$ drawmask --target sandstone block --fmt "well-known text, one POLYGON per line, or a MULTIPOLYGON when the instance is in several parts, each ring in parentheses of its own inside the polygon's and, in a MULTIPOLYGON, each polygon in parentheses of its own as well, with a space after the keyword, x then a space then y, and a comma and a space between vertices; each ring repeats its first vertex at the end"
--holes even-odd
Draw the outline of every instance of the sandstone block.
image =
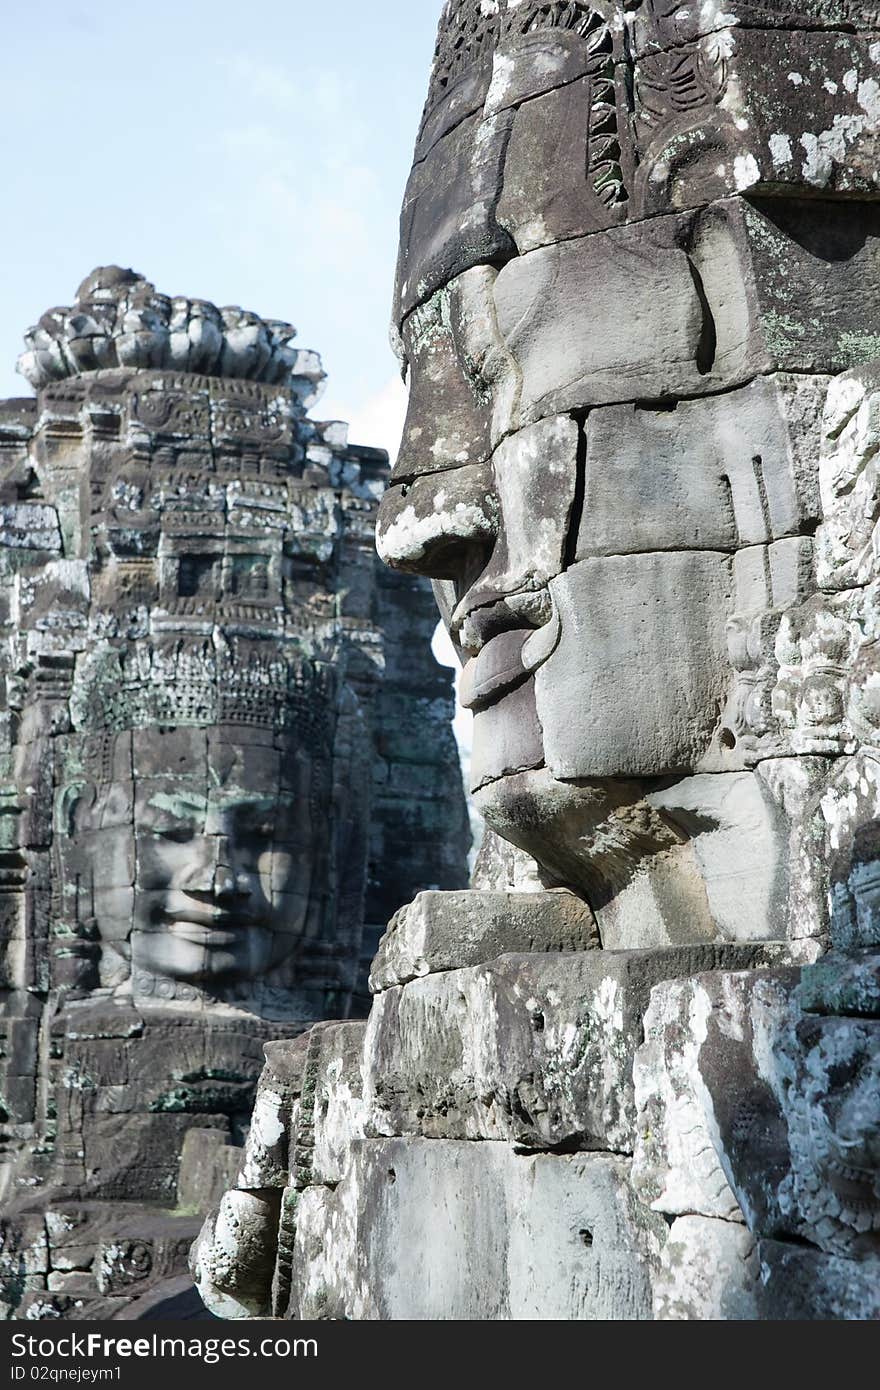
POLYGON ((218 1204, 225 1191, 234 1185, 242 1155, 241 1150, 230 1144, 228 1135, 216 1130, 195 1128, 188 1131, 183 1142, 177 1188, 177 1208, 203 1213, 218 1204))
POLYGON ((647 404, 604 407, 591 412, 587 425, 586 491, 577 558, 670 549, 732 551, 796 535, 819 517, 815 478, 826 377, 796 379, 778 374, 727 394, 653 408, 647 404))
POLYGON ((414 1140, 363 1141, 355 1146, 352 1168, 335 1191, 311 1189, 301 1197, 293 1271, 292 1315, 303 1318, 515 1320, 531 1319, 636 1320, 650 1317, 651 1284, 666 1226, 639 1207, 628 1187, 626 1162, 606 1155, 515 1155, 507 1145, 414 1140))
MULTIPOLYGON (((621 163, 623 155, 616 128, 616 93, 613 78, 604 73, 572 80, 522 104, 516 113, 505 158, 503 191, 497 206, 497 222, 510 234, 521 254, 542 245, 607 229, 623 221, 626 213, 626 191, 621 163), (577 180, 570 176, 573 165, 584 172, 577 180)), ((504 61, 501 55, 496 55, 496 65, 504 61)))
POLYGON ((812 30, 861 28, 870 31, 877 19, 872 3, 862 0, 775 0, 771 5, 764 0, 726 0, 723 5, 710 4, 697 9, 674 4, 659 5, 650 0, 637 0, 627 17, 627 28, 633 53, 637 56, 686 44, 694 40, 735 26, 762 31, 808 29, 812 30))
POLYGON ((818 577, 823 589, 843 590, 872 581, 880 537, 880 478, 877 466, 877 448, 880 437, 880 364, 873 362, 838 377, 828 386, 819 474, 824 520, 817 537, 818 577))
POLYGON ((91 1272, 71 1271, 52 1271, 47 1277, 47 1282, 46 1286, 49 1292, 54 1293, 66 1294, 72 1297, 93 1297, 95 1290, 95 1281, 91 1272))
POLYGON ((634 1070, 637 1116, 633 1179, 637 1192, 653 1209, 673 1215, 721 1218, 725 1223, 747 1221, 751 1230, 764 1234, 789 1228, 779 1203, 779 1188, 788 1171, 788 1135, 782 1107, 783 1077, 773 1055, 774 1043, 790 1021, 790 996, 799 978, 796 970, 721 972, 658 984, 645 1016, 645 1041, 636 1054, 634 1070))
POLYGON ((694 770, 708 750, 728 679, 726 624, 731 602, 730 556, 712 551, 686 551, 584 559, 550 582, 550 589, 564 634, 557 648, 535 675, 535 697, 548 768, 558 778, 661 774, 694 770), (642 716, 646 705, 657 712, 649 721, 642 716), (573 708, 585 712, 575 721, 570 714, 573 708), (680 602, 670 602, 670 594, 680 594, 680 602))
POLYGON ((874 290, 880 258, 880 211, 875 203, 858 203, 844 214, 838 205, 730 198, 698 213, 661 217, 540 248, 507 263, 493 286, 499 330, 522 378, 520 421, 525 424, 547 415, 619 402, 699 395, 733 387, 768 372, 838 373, 871 359, 880 352, 880 293, 874 290))
POLYGON ((414 156, 414 163, 422 161, 442 138, 469 116, 483 111, 487 91, 491 77, 491 67, 487 62, 465 73, 424 115, 416 145, 414 156))
POLYGON ((876 1258, 862 1260, 848 1259, 809 1248, 763 1239, 758 1245, 761 1279, 759 1298, 760 1316, 766 1320, 877 1320, 880 1316, 880 1261, 876 1258))
POLYGON ((678 1218, 672 1225, 663 1251, 655 1285, 653 1312, 655 1320, 755 1320, 760 1316, 757 1299, 759 1270, 755 1239, 743 1225, 702 1216, 691 1215, 678 1218))
POLYGON ((760 27, 718 28, 682 45, 646 53, 636 60, 633 77, 636 104, 635 143, 639 168, 634 202, 646 214, 690 207, 745 190, 847 192, 870 196, 877 185, 876 146, 880 124, 875 87, 877 36, 796 30, 796 21, 774 32, 762 21, 760 27), (681 110, 675 95, 689 81, 692 94, 686 112, 681 110))
POLYGON ((502 35, 494 54, 491 83, 485 99, 485 113, 491 115, 573 83, 587 75, 597 80, 608 72, 609 60, 619 62, 622 57, 622 33, 602 24, 605 16, 593 11, 591 28, 586 32, 553 25, 528 27, 529 16, 518 26, 516 12, 510 11, 506 30, 502 35))
MULTIPOLYGON (((312 1182, 332 1183, 340 1181, 346 1171, 351 1143, 364 1135, 365 1109, 363 1099, 362 1061, 366 1025, 362 1023, 347 1023, 328 1026, 322 1037, 322 1050, 313 1113, 312 1182)), ((305 1140, 305 1130, 301 1124, 298 1142, 305 1140)))
POLYGON ((697 365, 704 314, 685 251, 678 245, 675 219, 659 219, 648 226, 624 227, 534 250, 507 263, 493 286, 499 330, 522 375, 521 422, 615 401, 663 397, 694 388, 701 378, 697 365))
POLYGON ((513 117, 507 111, 484 122, 479 115, 467 119, 437 143, 428 156, 414 167, 405 193, 401 221, 401 257, 398 265, 396 298, 400 320, 441 286, 471 266, 488 262, 514 249, 508 233, 499 226, 495 212, 502 185, 507 136, 513 117))
MULTIPOLYGON (((153 1200, 169 1206, 174 1201, 180 1156, 186 1132, 191 1124, 191 1117, 185 1114, 101 1114, 87 1119, 82 1132, 86 1187, 92 1191, 99 1191, 108 1198, 153 1200)), ((199 1120, 204 1126, 226 1130, 229 1121, 225 1115, 205 1115, 199 1120)))
POLYGON ((349 1140, 362 1134, 361 1055, 365 1027, 364 1023, 320 1023, 293 1041, 266 1044, 266 1064, 259 1082, 250 1129, 235 1184, 239 1190, 262 1191, 304 1188, 312 1182, 335 1182, 341 1175, 349 1140))
POLYGON ((364 1099, 368 1115, 368 1134, 504 1140, 530 1148, 569 1145, 632 1152, 636 1117, 632 1070, 635 1052, 642 1039, 642 1018, 654 984, 730 961, 745 964, 754 957, 754 948, 691 947, 627 952, 590 951, 557 955, 506 955, 486 965, 427 976, 400 987, 391 987, 375 997, 364 1043, 364 1099))
POLYGON ((441 291, 409 316, 402 332, 403 349, 411 374, 412 383, 401 445, 392 474, 392 482, 405 482, 412 476, 484 461, 490 453, 487 419, 480 408, 475 381, 468 380, 464 364, 459 357, 455 310, 448 294, 441 291), (426 440, 421 422, 427 409, 435 422, 434 438, 426 440))
POLYGON ((456 893, 424 892, 395 915, 381 941, 371 970, 370 983, 374 994, 426 975, 489 962, 502 954, 584 950, 598 944, 592 913, 581 900, 568 892, 538 893, 510 892, 497 893, 464 891, 456 893))

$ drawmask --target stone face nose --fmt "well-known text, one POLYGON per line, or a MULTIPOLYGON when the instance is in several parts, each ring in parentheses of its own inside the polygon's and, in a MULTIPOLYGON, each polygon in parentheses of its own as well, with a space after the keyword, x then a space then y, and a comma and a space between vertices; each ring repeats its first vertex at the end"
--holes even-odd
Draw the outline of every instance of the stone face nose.
POLYGON ((390 567, 434 578, 460 581, 473 564, 475 553, 484 561, 498 535, 500 508, 488 468, 481 465, 470 465, 390 488, 381 503, 377 525, 377 548, 380 558, 390 567))
POLYGON ((220 864, 215 868, 213 883, 214 892, 217 897, 228 897, 240 890, 239 878, 225 865, 220 864))
POLYGON ((252 895, 257 879, 256 871, 248 867, 232 866, 229 861, 231 856, 225 851, 218 856, 218 863, 214 871, 213 890, 217 898, 235 897, 240 898, 248 898, 252 895))

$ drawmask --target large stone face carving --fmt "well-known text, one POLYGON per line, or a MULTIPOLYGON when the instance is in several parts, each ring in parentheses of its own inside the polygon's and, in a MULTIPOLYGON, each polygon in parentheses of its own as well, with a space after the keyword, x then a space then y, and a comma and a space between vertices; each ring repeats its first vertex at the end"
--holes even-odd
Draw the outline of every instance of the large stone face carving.
MULTIPOLYGON (((311 939, 326 946, 328 913, 337 911, 331 887, 337 873, 325 828, 334 822, 332 767, 337 715, 332 666, 323 670, 277 650, 232 643, 228 654, 202 638, 190 646, 159 650, 146 640, 123 652, 109 648, 85 658, 71 696, 71 707, 81 710, 86 728, 55 740, 61 769, 54 860, 63 914, 74 934, 87 928, 97 939, 96 983, 118 987, 129 973, 136 998, 247 997, 274 980, 277 1006, 301 967, 311 939), (117 724, 147 723, 117 732, 117 724)), ((356 829, 362 843, 349 848, 364 864, 367 823, 363 818, 356 829)))
MULTIPOLYGON (((137 993, 147 995, 166 992, 171 981, 217 991, 262 980, 300 950, 308 931, 313 886, 322 883, 321 831, 331 818, 327 736, 307 751, 296 739, 291 746, 255 743, 252 728, 224 724, 207 730, 173 730, 161 751, 171 753, 144 777, 137 759, 128 762, 122 777, 69 791, 65 811, 73 833, 59 854, 65 884, 74 884, 76 921, 93 920, 103 954, 115 953, 122 968, 127 945, 137 993)), ((129 736, 122 736, 124 755, 130 759, 129 736)), ((109 978, 116 962, 104 962, 104 977, 109 978)))
POLYGON ((373 553, 373 521, 388 469, 382 452, 348 445, 344 425, 312 422, 306 411, 323 376, 317 355, 292 348, 293 328, 235 309, 162 296, 140 276, 110 266, 87 278, 72 309, 51 311, 30 334, 20 367, 39 391, 35 400, 0 403, 2 768, 2 1174, 8 1218, 0 1260, 4 1307, 20 1316, 107 1314, 184 1274, 183 1255, 214 1189, 222 1190, 241 1147, 266 1039, 295 1036, 314 1021, 363 1011, 364 962, 390 909, 415 890, 464 887, 468 833, 451 729, 449 683, 429 654, 435 617, 427 583, 384 576, 373 553), (397 705, 420 700, 429 724, 407 743, 397 705), (431 840, 438 822, 453 832, 429 870, 413 842, 431 840), (103 1270, 130 1238, 144 1255, 103 1270))
POLYGON ((606 947, 670 940, 807 935, 787 894, 789 816, 767 764, 795 753, 846 751, 817 687, 815 736, 791 730, 806 674, 794 647, 850 669, 855 652, 822 655, 809 600, 829 565, 828 544, 855 546, 853 515, 864 503, 818 467, 828 377, 869 363, 879 350, 880 223, 877 219, 877 33, 864 16, 805 19, 736 5, 710 17, 677 5, 448 5, 403 219, 395 313, 412 393, 404 442, 379 519, 379 552, 391 564, 430 576, 464 664, 463 699, 475 712, 473 791, 489 822, 593 903, 606 947), (729 845, 752 843, 738 858, 737 888, 731 893, 729 845), (842 190, 866 200, 833 201, 842 190))
POLYGON ((261 1087, 290 1142, 282 1162, 256 1147, 194 1251, 193 1270, 209 1302, 226 1316, 355 1317, 816 1318, 877 1316, 877 729, 877 360, 880 355, 880 18, 860 3, 540 3, 536 0, 448 0, 402 216, 394 331, 411 394, 403 444, 378 516, 378 551, 397 571, 428 576, 463 665, 462 700, 474 713, 473 792, 492 829, 469 895, 423 895, 393 920, 373 968, 374 1010, 362 1036, 322 1033, 273 1053, 261 1087))

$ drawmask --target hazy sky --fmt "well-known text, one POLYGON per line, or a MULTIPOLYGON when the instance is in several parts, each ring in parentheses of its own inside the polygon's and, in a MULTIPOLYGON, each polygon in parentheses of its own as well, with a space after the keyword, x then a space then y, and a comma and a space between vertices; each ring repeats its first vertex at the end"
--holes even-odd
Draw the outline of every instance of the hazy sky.
POLYGON ((146 5, 107 0, 12 0, 4 14, 0 72, 0 126, 3 130, 2 321, 0 328, 0 396, 29 394, 29 386, 13 371, 23 331, 51 306, 71 303, 77 285, 95 265, 114 262, 141 271, 163 291, 237 304, 298 325, 300 345, 321 351, 330 379, 316 416, 351 419, 358 442, 392 446, 402 397, 387 339, 399 208, 427 83, 441 0, 155 0, 146 5))

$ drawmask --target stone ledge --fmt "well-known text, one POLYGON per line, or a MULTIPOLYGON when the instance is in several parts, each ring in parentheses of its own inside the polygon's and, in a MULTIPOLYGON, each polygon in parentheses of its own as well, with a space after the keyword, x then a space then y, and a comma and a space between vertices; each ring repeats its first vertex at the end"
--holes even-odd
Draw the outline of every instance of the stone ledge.
POLYGON ((633 1065, 652 988, 661 982, 715 970, 747 971, 777 963, 780 947, 769 943, 753 945, 708 945, 625 952, 591 950, 558 954, 508 954, 486 964, 431 975, 381 992, 374 1001, 364 1043, 364 1097, 368 1135, 423 1135, 428 1138, 505 1140, 530 1149, 573 1147, 631 1153, 637 1136, 633 1065))
POLYGON ((505 953, 561 952, 593 949, 600 944, 591 910, 579 899, 569 892, 448 892, 424 891, 395 915, 382 939, 370 973, 370 989, 375 994, 430 974, 481 964, 505 953))
POLYGON ((666 1232, 665 1223, 641 1207, 630 1190, 627 1161, 607 1155, 515 1155, 507 1145, 396 1139, 355 1142, 349 1171, 335 1190, 314 1186, 299 1196, 290 1318, 537 1320, 643 1320, 651 1317, 651 1285, 666 1232))

